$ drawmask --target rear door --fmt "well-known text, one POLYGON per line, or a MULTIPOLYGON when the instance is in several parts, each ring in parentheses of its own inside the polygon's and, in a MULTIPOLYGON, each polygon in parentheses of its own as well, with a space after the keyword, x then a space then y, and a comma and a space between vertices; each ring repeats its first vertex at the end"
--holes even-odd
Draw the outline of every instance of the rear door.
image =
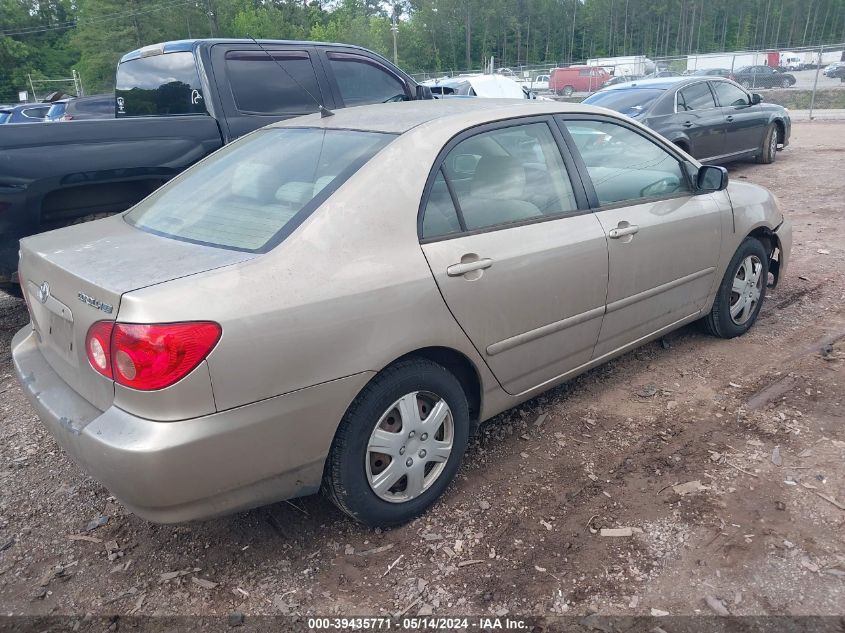
POLYGON ((549 117, 497 123, 469 131, 451 141, 432 175, 421 207, 420 230, 422 249, 448 307, 506 391, 515 395, 547 382, 589 361, 601 327, 608 273, 607 246, 604 231, 587 204, 586 196, 570 157, 559 150, 562 137, 549 117))
POLYGON ((676 117, 680 126, 684 129, 690 140, 690 152, 696 159, 703 160, 724 154, 726 127, 726 119, 722 109, 717 106, 708 81, 702 81, 680 88, 676 94, 676 117))
POLYGON ((308 46, 294 47, 285 47, 265 45, 263 50, 254 45, 244 44, 236 47, 229 45, 217 45, 212 48, 211 56, 220 100, 225 116, 222 123, 228 132, 227 136, 229 141, 261 127, 280 120, 317 112, 321 104, 330 109, 334 106, 322 68, 314 50, 308 46))
POLYGON ((675 153, 632 124, 593 116, 568 115, 559 119, 581 169, 587 176, 587 192, 596 214, 608 237, 609 271, 606 311, 594 357, 604 356, 698 313, 706 302, 714 282, 721 243, 721 215, 731 211, 726 194, 693 195, 685 165, 675 153))

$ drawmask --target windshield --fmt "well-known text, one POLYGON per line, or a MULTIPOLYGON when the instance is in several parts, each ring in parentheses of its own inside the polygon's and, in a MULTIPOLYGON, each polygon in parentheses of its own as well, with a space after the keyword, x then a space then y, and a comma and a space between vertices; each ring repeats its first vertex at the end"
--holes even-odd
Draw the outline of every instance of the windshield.
POLYGON ((596 93, 585 99, 583 103, 600 106, 611 109, 632 117, 640 115, 660 96, 666 91, 662 89, 631 89, 611 90, 596 93))
POLYGON ((310 128, 268 128, 243 138, 215 153, 134 207, 124 218, 134 226, 164 236, 202 244, 252 252, 266 252, 289 234, 340 186, 396 136, 382 133, 310 128))

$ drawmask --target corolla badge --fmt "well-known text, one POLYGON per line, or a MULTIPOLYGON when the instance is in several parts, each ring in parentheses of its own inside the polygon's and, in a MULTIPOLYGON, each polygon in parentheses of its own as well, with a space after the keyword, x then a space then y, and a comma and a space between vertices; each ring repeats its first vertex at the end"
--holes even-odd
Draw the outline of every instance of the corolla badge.
POLYGON ((78 292, 78 299, 82 302, 97 309, 109 314, 113 313, 113 305, 103 302, 82 292, 78 292))
POLYGON ((49 284, 45 281, 38 287, 37 297, 40 303, 45 304, 50 296, 50 288, 49 284))

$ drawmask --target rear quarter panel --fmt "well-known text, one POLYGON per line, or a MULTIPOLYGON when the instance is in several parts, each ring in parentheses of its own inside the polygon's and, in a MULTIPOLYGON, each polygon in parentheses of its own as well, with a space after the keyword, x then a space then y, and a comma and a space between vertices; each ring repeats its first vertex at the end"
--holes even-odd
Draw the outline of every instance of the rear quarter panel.
POLYGON ((446 346, 465 354, 475 366, 484 390, 497 390, 497 384, 443 302, 418 242, 417 211, 430 166, 442 144, 421 134, 407 134, 392 143, 337 191, 288 238, 271 251, 248 262, 128 293, 121 302, 119 320, 134 322, 153 322, 207 319, 222 323, 223 337, 208 359, 217 410, 225 410, 362 372, 377 372, 406 353, 428 346, 446 346))

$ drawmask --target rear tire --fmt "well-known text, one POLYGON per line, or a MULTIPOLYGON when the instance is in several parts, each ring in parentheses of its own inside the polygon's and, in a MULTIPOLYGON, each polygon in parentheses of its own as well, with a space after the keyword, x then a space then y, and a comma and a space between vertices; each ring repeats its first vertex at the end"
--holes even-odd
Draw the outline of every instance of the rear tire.
POLYGON ((566 97, 571 97, 574 93, 574 87, 572 86, 565 86, 562 91, 562 95, 566 97))
POLYGON ((386 527, 404 523, 422 514, 440 497, 456 474, 468 440, 470 424, 467 399, 459 380, 444 367, 425 359, 408 359, 397 363, 382 371, 366 386, 349 407, 334 438, 323 476, 323 491, 337 507, 357 521, 373 527, 386 527))
POLYGON ((784 78, 781 83, 781 87, 785 89, 791 87, 792 84, 788 78, 784 78))
POLYGON ((756 159, 759 164, 770 164, 775 162, 777 154, 778 132, 776 124, 770 124, 766 130, 763 138, 761 150, 756 159))
POLYGON ((740 245, 726 270, 710 312, 703 320, 704 325, 710 334, 727 339, 742 335, 749 330, 756 320, 765 298, 769 268, 768 254, 760 241, 752 237, 747 237, 740 245))
POLYGON ((740 85, 747 90, 751 89, 752 86, 750 81, 746 80, 740 81, 740 85))

